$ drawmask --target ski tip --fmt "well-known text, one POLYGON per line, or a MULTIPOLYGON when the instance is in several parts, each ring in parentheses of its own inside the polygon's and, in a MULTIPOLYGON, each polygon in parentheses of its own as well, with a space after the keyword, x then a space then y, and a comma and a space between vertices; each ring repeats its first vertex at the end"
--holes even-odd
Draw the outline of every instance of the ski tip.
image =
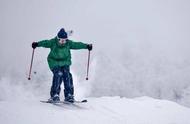
POLYGON ((43 103, 48 103, 48 101, 39 101, 43 103))
POLYGON ((80 101, 82 102, 87 102, 86 98, 85 100, 80 101))

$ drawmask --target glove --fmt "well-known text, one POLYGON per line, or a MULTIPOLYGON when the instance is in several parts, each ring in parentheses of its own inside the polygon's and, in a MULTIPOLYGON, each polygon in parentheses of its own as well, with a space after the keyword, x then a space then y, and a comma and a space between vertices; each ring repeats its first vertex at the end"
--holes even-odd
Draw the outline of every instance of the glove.
POLYGON ((90 52, 92 49, 92 44, 88 44, 87 47, 87 48, 90 52))
POLYGON ((33 42, 32 44, 32 48, 35 49, 38 45, 38 43, 37 42, 33 42))

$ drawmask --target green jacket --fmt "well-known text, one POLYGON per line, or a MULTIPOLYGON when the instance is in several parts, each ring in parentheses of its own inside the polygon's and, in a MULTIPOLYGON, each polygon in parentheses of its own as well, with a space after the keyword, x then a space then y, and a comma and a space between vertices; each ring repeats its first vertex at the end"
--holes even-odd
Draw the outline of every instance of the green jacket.
POLYGON ((60 45, 58 41, 57 37, 54 38, 49 40, 43 40, 38 42, 38 47, 41 47, 50 48, 51 50, 49 54, 47 59, 49 66, 51 70, 56 66, 66 66, 64 65, 70 66, 71 64, 71 54, 70 49, 87 49, 87 44, 85 44, 81 42, 75 42, 71 40, 68 39, 66 43, 64 45, 60 45))

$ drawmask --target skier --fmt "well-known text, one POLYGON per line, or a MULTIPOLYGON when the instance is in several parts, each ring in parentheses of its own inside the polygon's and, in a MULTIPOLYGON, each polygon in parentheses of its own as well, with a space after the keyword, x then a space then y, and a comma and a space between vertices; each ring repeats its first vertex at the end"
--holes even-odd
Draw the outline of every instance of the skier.
POLYGON ((50 94, 51 98, 47 100, 50 102, 55 102, 60 101, 60 98, 59 97, 61 88, 60 87, 63 80, 64 84, 64 94, 65 98, 64 100, 68 102, 74 102, 74 89, 72 75, 70 72, 71 58, 71 54, 70 50, 73 49, 88 49, 90 52, 92 49, 92 44, 87 44, 80 42, 76 42, 69 39, 68 40, 68 36, 63 27, 58 33, 57 36, 49 40, 44 40, 37 42, 33 42, 32 44, 32 48, 34 49, 37 47, 41 47, 50 48, 50 52, 47 59, 49 66, 49 67, 53 74, 52 86, 51 87, 50 94))

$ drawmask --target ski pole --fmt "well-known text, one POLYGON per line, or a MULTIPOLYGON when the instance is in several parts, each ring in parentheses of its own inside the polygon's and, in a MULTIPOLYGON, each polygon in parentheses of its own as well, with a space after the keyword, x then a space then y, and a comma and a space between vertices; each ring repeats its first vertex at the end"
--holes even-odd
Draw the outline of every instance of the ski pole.
POLYGON ((89 49, 88 56, 88 60, 87 67, 87 71, 86 80, 88 80, 89 67, 90 55, 90 51, 89 49))
POLYGON ((32 54, 31 62, 29 71, 29 75, 28 80, 32 79, 31 78, 32 65, 33 64, 34 52, 35 49, 33 49, 32 54))

